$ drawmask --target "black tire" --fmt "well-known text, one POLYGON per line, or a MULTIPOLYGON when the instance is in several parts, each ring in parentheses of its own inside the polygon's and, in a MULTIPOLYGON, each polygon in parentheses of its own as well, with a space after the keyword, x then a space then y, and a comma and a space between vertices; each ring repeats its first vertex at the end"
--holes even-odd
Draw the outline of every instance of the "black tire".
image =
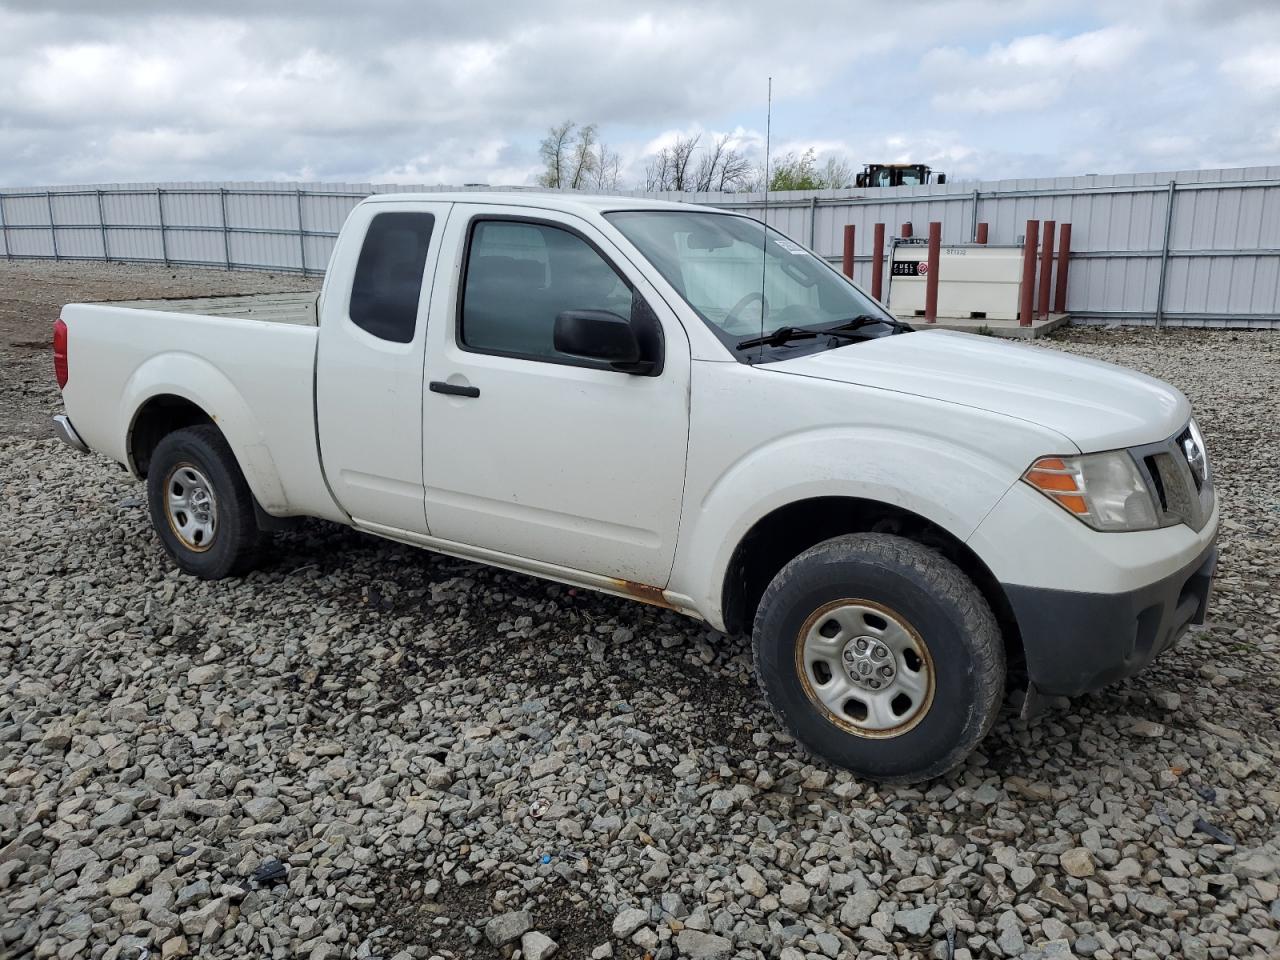
MULTIPOLYGON (((959 765, 992 728, 1003 698, 1006 666, 1002 635, 985 597, 960 569, 939 553, 913 541, 893 535, 865 533, 837 537, 814 546, 787 564, 768 585, 756 614, 752 640, 758 680, 767 702, 777 717, 809 752, 865 777, 886 782, 913 782, 939 776, 959 765), (846 703, 855 709, 839 714, 817 702, 831 672, 825 660, 813 660, 803 640, 818 631, 828 630, 837 649, 860 630, 820 622, 828 609, 881 624, 885 620, 863 612, 868 606, 893 614, 906 630, 898 635, 924 642, 927 664, 911 651, 894 662, 911 659, 914 683, 931 691, 916 702, 904 700, 914 712, 899 732, 863 730, 857 724, 859 690, 846 703)), ((858 655, 846 644, 839 656, 846 658, 858 655)), ((849 681, 859 681, 853 664, 849 681)))
POLYGON ((258 561, 265 537, 256 522, 253 498, 232 451, 218 428, 210 424, 185 428, 166 435, 155 448, 148 467, 147 486, 149 509, 153 526, 165 549, 183 571, 204 579, 213 580, 248 572, 258 561), (169 490, 182 490, 180 473, 189 468, 197 472, 188 476, 207 480, 212 496, 212 532, 201 538, 199 532, 191 534, 193 543, 188 543, 180 532, 179 521, 186 517, 181 510, 170 510, 169 490))

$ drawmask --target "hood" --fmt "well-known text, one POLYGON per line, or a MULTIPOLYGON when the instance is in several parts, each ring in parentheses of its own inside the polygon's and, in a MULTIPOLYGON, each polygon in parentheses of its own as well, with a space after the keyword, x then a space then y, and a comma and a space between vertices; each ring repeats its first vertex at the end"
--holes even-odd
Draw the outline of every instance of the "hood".
POLYGON ((1159 380, 1122 367, 1053 350, 952 331, 930 331, 884 337, 767 365, 769 370, 901 392, 998 413, 1047 427, 1063 435, 1086 453, 1165 440, 1179 431, 1191 415, 1190 403, 1180 391, 1159 380))

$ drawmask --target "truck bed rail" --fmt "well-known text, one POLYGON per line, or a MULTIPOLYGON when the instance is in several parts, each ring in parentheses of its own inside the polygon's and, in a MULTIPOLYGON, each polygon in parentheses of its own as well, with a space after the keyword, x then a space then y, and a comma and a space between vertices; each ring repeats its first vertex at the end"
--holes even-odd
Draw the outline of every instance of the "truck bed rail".
POLYGON ((288 293, 124 301, 116 301, 100 304, 106 306, 221 317, 257 320, 267 322, 317 326, 318 293, 314 292, 288 293))

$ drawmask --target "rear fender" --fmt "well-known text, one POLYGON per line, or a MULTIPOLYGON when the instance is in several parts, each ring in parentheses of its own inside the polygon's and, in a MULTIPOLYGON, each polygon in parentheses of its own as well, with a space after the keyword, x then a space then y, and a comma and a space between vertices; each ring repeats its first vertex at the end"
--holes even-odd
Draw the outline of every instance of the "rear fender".
POLYGON ((139 413, 151 398, 167 395, 182 398, 201 408, 219 428, 232 450, 251 491, 263 509, 270 513, 284 513, 290 508, 278 470, 270 453, 259 421, 233 382, 207 360, 186 352, 168 352, 151 357, 136 369, 124 386, 118 423, 128 423, 122 445, 130 471, 137 477, 139 472, 131 454, 133 428, 139 413))

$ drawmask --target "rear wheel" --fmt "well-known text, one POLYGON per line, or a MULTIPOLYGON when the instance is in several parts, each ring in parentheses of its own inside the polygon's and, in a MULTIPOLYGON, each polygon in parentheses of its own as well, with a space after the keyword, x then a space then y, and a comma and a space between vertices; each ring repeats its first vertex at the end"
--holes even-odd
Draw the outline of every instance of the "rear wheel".
POLYGON ((981 592, 955 565, 937 552, 905 538, 882 534, 855 534, 822 542, 789 562, 767 588, 755 618, 753 643, 759 682, 774 712, 808 751, 874 780, 909 782, 939 776, 959 764, 990 730, 1002 700, 1005 676, 1004 646, 997 623, 981 592))
POLYGON ((265 537, 257 526, 251 494, 233 454, 220 431, 210 424, 181 429, 165 436, 155 448, 149 464, 147 482, 149 507, 152 523, 164 547, 182 570, 204 579, 217 579, 246 572, 256 564, 265 537))

